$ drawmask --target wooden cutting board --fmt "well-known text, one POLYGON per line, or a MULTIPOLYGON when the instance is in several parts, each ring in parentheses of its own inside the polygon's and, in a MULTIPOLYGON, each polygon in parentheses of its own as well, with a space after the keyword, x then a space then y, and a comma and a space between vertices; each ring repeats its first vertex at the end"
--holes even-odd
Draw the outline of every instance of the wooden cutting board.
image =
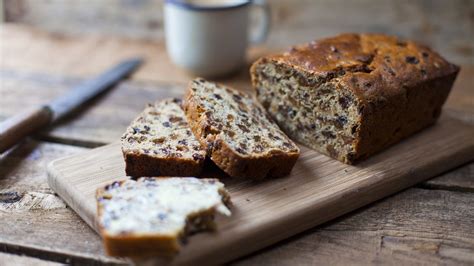
MULTIPOLYGON (((174 263, 222 263, 257 250, 351 211, 474 159, 474 128, 460 123, 448 117, 442 117, 437 124, 409 138, 381 153, 355 166, 349 166, 303 147, 301 156, 289 177, 256 182, 250 180, 227 177, 217 170, 211 171, 205 175, 221 177, 231 193, 233 204, 232 210, 233 214, 230 218, 218 217, 219 231, 212 233, 200 233, 189 238, 189 242, 175 259, 174 263)), ((96 206, 94 197, 96 189, 114 180, 124 179, 124 165, 119 144, 115 143, 72 156, 53 161, 48 167, 49 176, 48 181, 51 188, 59 194, 92 228, 96 229, 96 206)))

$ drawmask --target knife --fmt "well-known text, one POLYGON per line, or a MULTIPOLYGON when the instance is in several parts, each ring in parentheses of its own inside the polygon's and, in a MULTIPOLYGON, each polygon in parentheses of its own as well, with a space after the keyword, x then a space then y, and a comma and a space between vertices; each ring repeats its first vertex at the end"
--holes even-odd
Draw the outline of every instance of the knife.
POLYGON ((106 91, 119 81, 126 77, 142 63, 142 59, 135 58, 122 62, 105 72, 92 79, 86 81, 73 88, 68 92, 62 96, 44 105, 38 106, 13 116, 5 120, 0 123, 0 154, 7 150, 27 136, 47 126, 52 124, 77 108, 82 104, 90 100, 102 92, 106 91))

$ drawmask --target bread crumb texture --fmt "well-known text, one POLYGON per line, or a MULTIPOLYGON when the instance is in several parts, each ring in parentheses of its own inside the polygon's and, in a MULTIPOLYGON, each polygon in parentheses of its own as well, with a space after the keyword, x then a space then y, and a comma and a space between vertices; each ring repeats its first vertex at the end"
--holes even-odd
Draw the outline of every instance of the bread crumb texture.
POLYGON ((231 176, 237 176, 257 178, 262 178, 266 176, 281 176, 289 173, 299 155, 299 149, 294 142, 287 137, 274 122, 262 106, 251 96, 225 86, 198 78, 190 82, 183 106, 193 131, 196 136, 207 149, 208 155, 218 166, 231 176))
POLYGON ((98 201, 102 209, 100 223, 109 235, 126 234, 158 234, 175 236, 179 234, 185 229, 188 216, 212 210, 230 216, 230 212, 222 200, 226 193, 222 183, 214 179, 180 178, 141 178, 136 181, 131 179, 123 182, 116 182, 106 187, 103 194, 99 196, 98 201))
POLYGON ((297 147, 272 121, 267 115, 266 111, 248 95, 232 89, 213 83, 197 79, 192 82, 192 87, 193 95, 200 104, 201 114, 208 123, 207 128, 205 128, 204 137, 212 133, 218 134, 220 139, 229 144, 234 151, 245 156, 266 156, 274 151, 293 152, 299 151, 297 147))
MULTIPOLYGON (((214 218, 215 212, 228 216, 232 214, 227 206, 230 204, 230 197, 223 184, 215 179, 200 179, 192 177, 168 177, 164 178, 144 177, 136 181, 132 179, 114 182, 97 191, 97 196, 99 228, 106 243, 106 247, 114 256, 121 251, 126 251, 117 255, 127 255, 127 249, 135 249, 130 243, 142 240, 146 243, 148 238, 158 242, 156 247, 151 246, 146 249, 152 252, 159 253, 160 246, 165 249, 178 251, 180 242, 190 233, 215 228, 214 218)), ((139 255, 140 251, 135 255, 139 255)))
POLYGON ((126 133, 122 137, 122 150, 127 153, 137 153, 160 158, 187 158, 185 159, 200 161, 205 159, 205 152, 201 147, 198 141, 191 132, 180 104, 180 100, 174 99, 168 99, 148 105, 144 111, 132 123, 127 129, 126 133))
POLYGON ((409 41, 402 40, 395 37, 378 34, 344 34, 338 36, 293 47, 287 52, 262 58, 255 62, 251 68, 252 82, 257 94, 257 98, 283 130, 295 140, 332 157, 347 163, 353 163, 359 159, 364 158, 435 122, 448 95, 459 68, 448 62, 428 47, 409 41))

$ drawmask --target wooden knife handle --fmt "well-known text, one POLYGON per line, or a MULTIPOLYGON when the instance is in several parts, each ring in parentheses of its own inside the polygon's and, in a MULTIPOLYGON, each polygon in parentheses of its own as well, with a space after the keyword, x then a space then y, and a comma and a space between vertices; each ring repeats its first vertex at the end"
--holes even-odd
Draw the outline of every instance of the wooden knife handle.
POLYGON ((25 137, 36 131, 49 124, 52 118, 52 112, 50 108, 46 106, 40 106, 23 112, 12 117, 8 118, 0 123, 0 153, 2 153, 10 148, 16 144, 20 141, 25 137))

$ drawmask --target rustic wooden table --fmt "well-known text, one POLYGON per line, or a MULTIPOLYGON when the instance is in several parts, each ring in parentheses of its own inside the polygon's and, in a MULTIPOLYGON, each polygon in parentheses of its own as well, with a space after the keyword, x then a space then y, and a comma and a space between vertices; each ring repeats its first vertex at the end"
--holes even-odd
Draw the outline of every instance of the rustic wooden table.
MULTIPOLYGON (((3 24, 0 33, 0 121, 28 106, 38 104, 53 98, 85 78, 100 72, 121 59, 137 55, 143 56, 147 63, 126 82, 86 106, 53 128, 47 129, 24 142, 8 153, 0 155, 0 264, 22 265, 63 263, 106 264, 120 264, 124 262, 104 255, 100 239, 84 222, 57 197, 47 185, 45 167, 52 159, 76 153, 117 140, 128 123, 144 105, 165 92, 172 95, 173 87, 183 86, 191 77, 171 65, 161 42, 129 40, 110 37, 69 37, 41 32, 28 27, 3 24)), ((316 263, 333 264, 381 264, 474 264, 474 162, 458 168, 326 224, 313 229, 232 263, 258 265, 274 264, 311 265, 316 263)), ((474 65, 464 65, 443 112, 474 125, 474 65)), ((249 88, 248 71, 243 70, 238 75, 220 81, 245 90, 249 88)), ((267 51, 262 47, 251 51, 249 61, 267 51)))

